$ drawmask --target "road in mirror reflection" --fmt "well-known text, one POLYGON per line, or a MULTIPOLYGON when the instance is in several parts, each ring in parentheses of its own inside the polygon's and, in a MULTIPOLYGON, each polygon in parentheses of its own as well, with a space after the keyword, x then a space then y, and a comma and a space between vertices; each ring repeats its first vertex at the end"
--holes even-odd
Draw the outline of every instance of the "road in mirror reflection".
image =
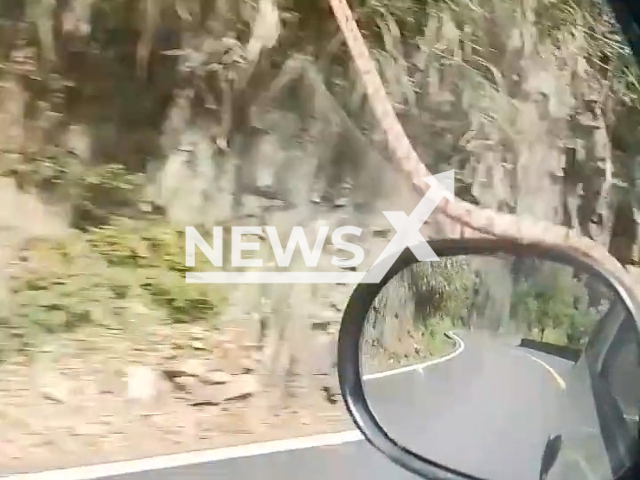
POLYGON ((498 480, 506 479, 537 480, 543 449, 550 435, 581 430, 578 444, 566 444, 580 457, 592 458, 592 472, 606 471, 605 450, 600 437, 592 398, 567 407, 568 386, 589 396, 588 376, 579 375, 570 354, 580 353, 598 320, 611 305, 613 294, 595 277, 576 271, 571 267, 538 258, 516 258, 503 255, 444 258, 437 262, 416 264, 395 276, 382 290, 370 308, 361 346, 362 368, 368 402, 379 421, 392 438, 411 450, 438 462, 476 476, 498 480), (568 431, 567 410, 571 410, 573 430, 568 431))

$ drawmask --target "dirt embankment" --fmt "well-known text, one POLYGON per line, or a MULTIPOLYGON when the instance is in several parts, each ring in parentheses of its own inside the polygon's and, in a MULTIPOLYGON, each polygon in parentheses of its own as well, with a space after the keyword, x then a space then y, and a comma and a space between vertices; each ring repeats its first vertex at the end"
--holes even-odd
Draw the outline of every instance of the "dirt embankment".
POLYGON ((255 343, 240 329, 219 329, 212 331, 194 327, 174 328, 148 330, 146 341, 141 342, 103 335, 91 337, 80 335, 61 340, 47 352, 40 352, 35 360, 17 359, 0 367, 0 422, 3 426, 0 438, 0 473, 17 473, 127 459, 349 429, 352 425, 343 409, 335 376, 320 364, 333 353, 334 339, 328 334, 309 347, 309 355, 317 357, 319 367, 310 384, 295 380, 288 385, 287 398, 277 398, 275 389, 269 389, 259 371, 260 353, 255 343))

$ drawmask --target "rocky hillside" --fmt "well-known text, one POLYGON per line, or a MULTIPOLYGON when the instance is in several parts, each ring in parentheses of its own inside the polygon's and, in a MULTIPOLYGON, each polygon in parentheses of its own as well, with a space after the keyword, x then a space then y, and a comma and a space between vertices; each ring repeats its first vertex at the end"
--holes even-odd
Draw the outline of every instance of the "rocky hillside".
MULTIPOLYGON (((241 224, 275 225, 286 239, 294 224, 313 230, 323 225, 357 224, 365 227, 364 244, 372 261, 385 245, 379 230, 389 227, 382 210, 410 210, 417 200, 402 176, 389 164, 387 150, 328 4, 302 0, 17 0, 0 2, 0 197, 5 207, 0 217, 3 309, 0 313, 0 352, 9 378, 26 378, 33 368, 48 378, 78 368, 90 379, 96 376, 90 365, 119 345, 114 366, 101 365, 124 383, 140 363, 155 374, 175 367, 157 351, 173 352, 181 360, 192 360, 240 330, 249 367, 215 367, 218 376, 256 375, 217 392, 216 413, 228 410, 224 392, 255 385, 248 396, 279 410, 298 384, 307 389, 319 368, 326 376, 332 365, 331 333, 349 293, 349 286, 206 287, 185 284, 183 227, 241 224)), ((476 204, 573 226, 602 243, 624 264, 636 263, 637 221, 638 90, 636 69, 600 3, 591 0, 511 1, 353 0, 353 8, 407 133, 432 173, 455 168, 457 195, 476 204)), ((24 414, 35 408, 26 388, 5 403, 24 437, 56 428, 23 424, 24 414)), ((57 407, 76 413, 75 397, 58 394, 41 416, 50 418, 57 407)), ((36 446, 19 443, 0 446, 34 462, 32 452, 50 441, 37 436, 36 446)), ((428 226, 431 236, 447 236, 448 224, 435 219, 428 226)), ((335 393, 324 380, 314 390, 324 401, 335 393)), ((79 419, 70 417, 58 427, 65 431, 79 419)), ((131 427, 148 435, 137 416, 131 427)), ((113 408, 131 392, 119 390, 113 408)), ((62 448, 74 453, 79 447, 74 441, 62 448)), ((177 409, 196 399, 191 392, 177 409)))
MULTIPOLYGON (((172 1, 149 4, 136 0, 32 1, 8 2, 2 6, 3 103, 5 168, 14 174, 24 156, 54 159, 71 156, 89 166, 115 163, 147 176, 147 199, 178 223, 211 223, 247 212, 255 202, 231 200, 236 188, 300 205, 327 179, 338 204, 347 193, 339 187, 352 184, 353 204, 369 204, 380 192, 371 188, 381 168, 370 167, 386 156, 341 38, 325 3, 304 7, 294 1, 226 2, 172 1)), ((459 190, 480 204, 581 227, 582 232, 611 245, 620 260, 632 261, 633 227, 636 94, 623 47, 595 1, 528 3, 526 9, 500 0, 481 0, 463 16, 449 3, 388 2, 360 2, 359 20, 410 137, 426 163, 435 171, 455 167, 459 190)), ((106 221, 98 213, 74 212, 72 222, 78 226, 106 221)))

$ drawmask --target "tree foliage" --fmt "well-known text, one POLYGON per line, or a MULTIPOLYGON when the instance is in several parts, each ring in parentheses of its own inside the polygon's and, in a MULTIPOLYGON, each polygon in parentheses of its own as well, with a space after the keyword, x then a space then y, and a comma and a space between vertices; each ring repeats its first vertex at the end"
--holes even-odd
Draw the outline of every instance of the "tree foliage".
POLYGON ((534 273, 522 277, 516 281, 511 304, 511 313, 513 320, 525 328, 525 333, 530 334, 537 332, 541 341, 548 340, 573 346, 583 346, 599 317, 599 312, 590 306, 588 290, 585 283, 588 277, 575 278, 572 269, 561 265, 543 263, 534 268, 534 273), (557 332, 561 338, 546 339, 544 334, 553 331, 557 332))

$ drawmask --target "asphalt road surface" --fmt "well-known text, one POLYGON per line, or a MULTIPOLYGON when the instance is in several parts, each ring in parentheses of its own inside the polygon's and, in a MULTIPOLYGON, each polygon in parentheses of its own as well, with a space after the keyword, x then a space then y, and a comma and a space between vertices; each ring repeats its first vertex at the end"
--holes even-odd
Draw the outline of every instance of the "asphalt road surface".
MULTIPOLYGON (((465 345, 460 353, 449 360, 425 368, 367 380, 367 390, 373 410, 392 436, 405 445, 435 460, 471 474, 494 480, 536 480, 544 444, 554 425, 554 397, 562 394, 562 377, 572 365, 567 361, 467 332, 461 336, 465 345)), ((393 464, 364 441, 356 439, 337 445, 282 451, 259 455, 109 476, 107 468, 101 478, 107 480, 203 480, 207 479, 232 480, 409 480, 418 478, 393 464)), ((79 474, 68 476, 63 474, 40 479, 97 478, 79 474)))
POLYGON ((464 350, 451 360, 414 371, 371 380, 364 385, 372 410, 391 437, 412 450, 440 463, 477 476, 498 480, 516 479, 520 480, 537 479, 542 452, 550 434, 556 434, 560 419, 559 411, 563 380, 562 375, 573 365, 567 361, 521 348, 489 336, 468 332, 460 335, 464 342, 464 350))

